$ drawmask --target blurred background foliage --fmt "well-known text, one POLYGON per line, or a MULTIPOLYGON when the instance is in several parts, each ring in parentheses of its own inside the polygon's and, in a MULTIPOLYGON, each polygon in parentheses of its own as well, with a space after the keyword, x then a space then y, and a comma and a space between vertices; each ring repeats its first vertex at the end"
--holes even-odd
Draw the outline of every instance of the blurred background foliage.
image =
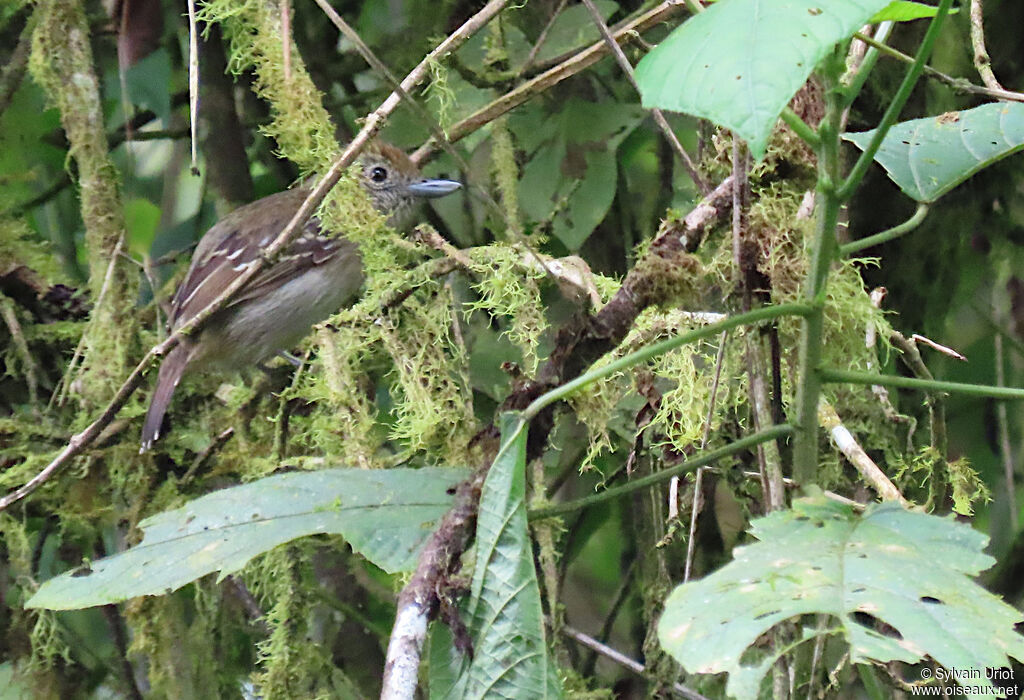
MULTIPOLYGON (((523 265, 515 243, 527 241, 548 257, 579 256, 589 266, 594 295, 606 300, 668 215, 689 211, 699 194, 614 62, 607 57, 456 144, 464 166, 443 152, 424 168, 468 183, 464 193, 438 201, 424 217, 458 248, 476 248, 477 281, 456 276, 436 282, 382 325, 358 307, 310 342, 313 370, 294 378, 285 367, 250 379, 199 377, 179 400, 172 436, 151 459, 135 455, 143 397, 137 397, 92 452, 39 496, 1 516, 0 697, 85 697, 232 697, 253 692, 249 676, 256 669, 264 697, 368 697, 376 694, 399 579, 387 576, 349 552, 337 538, 312 538, 279 548, 221 587, 204 580, 171 596, 73 613, 27 613, 19 606, 34 582, 132 543, 139 519, 218 487, 288 466, 419 464, 472 459, 469 437, 490 420, 517 375, 508 362, 529 373, 552 345, 550 329, 568 321, 580 303, 523 265), (394 359, 425 348, 436 355, 415 366, 438 369, 429 401, 416 412, 394 359), (241 426, 225 446, 214 438, 231 425, 241 426), (511 219, 496 213, 493 202, 517 212, 511 219), (479 307, 452 322, 464 302, 479 307), (337 372, 335 385, 322 378, 325 366, 337 372)), ((200 48, 201 101, 198 176, 189 170, 187 24, 183 3, 123 0, 115 5, 85 4, 111 157, 119 173, 130 265, 139 279, 137 356, 161 336, 154 298, 166 298, 200 235, 230 208, 291 186, 303 173, 264 132, 272 113, 253 91, 253 71, 237 66, 217 25, 207 27, 200 48)), ((0 295, 6 323, 0 325, 0 464, 5 492, 23 483, 94 414, 96 406, 61 384, 86 322, 90 257, 75 183, 79 178, 56 108, 25 67, 35 5, 8 0, 0 12, 0 295)), ((1010 157, 943 197, 917 232, 866 252, 879 259, 839 275, 837 308, 864 322, 864 287, 886 286, 888 322, 906 334, 921 333, 968 356, 966 363, 925 350, 926 361, 936 378, 985 383, 1024 384, 1024 167, 1010 157)), ((647 494, 587 509, 564 522, 556 556, 546 562, 563 620, 648 663, 649 677, 639 677, 565 638, 556 639, 560 663, 585 680, 598 697, 646 697, 676 672, 652 647, 651 620, 685 559, 687 513, 670 522, 647 494)), ((578 497, 624 476, 625 466, 651 470, 680 457, 699 435, 717 345, 665 358, 648 383, 625 377, 573 402, 578 415, 560 418, 533 489, 578 497), (672 400, 660 407, 649 451, 635 438, 653 389, 672 400)), ((600 37, 583 5, 542 0, 510 8, 437 69, 419 97, 444 129, 600 37)), ((966 458, 992 493, 992 501, 975 503, 975 525, 992 536, 991 552, 1000 560, 988 583, 1016 604, 1024 594, 1024 546, 1014 474, 1024 451, 1024 410, 1006 403, 1007 445, 1001 442, 995 401, 949 397, 949 459, 966 458)), ((311 2, 293 2, 292 37, 334 127, 342 143, 391 90, 311 2)), ((399 77, 478 8, 463 1, 336 2, 335 8, 399 77)), ((759 485, 734 468, 706 481, 694 565, 698 575, 724 563, 752 513, 761 513, 759 485)), ((987 0, 987 28, 995 73, 1011 89, 1024 83, 1020 35, 1024 6, 1011 0, 987 0)), ((914 207, 876 168, 849 209, 851 236, 866 236, 907 219, 914 207)), ((712 184, 725 176, 730 142, 689 118, 670 114, 670 123, 712 184)), ((806 164, 781 145, 755 179, 755 189, 794 206, 808 182, 806 164)), ((894 453, 911 441, 905 426, 886 426, 858 409, 854 390, 836 390, 870 451, 895 472, 894 453)), ((714 281, 730 244, 727 232, 709 238, 703 288, 685 298, 691 311, 729 311, 729 283, 714 281)), ((726 362, 715 429, 723 443, 747 422, 739 349, 726 362)), ((903 65, 882 60, 850 119, 851 131, 874 126, 903 73, 903 65)), ((973 77, 966 11, 949 21, 932 64, 947 73, 973 77)), ((908 119, 978 104, 935 83, 923 83, 903 114, 908 119)), ((412 110, 399 109, 381 137, 411 151, 430 134, 412 110)), ((648 341, 687 323, 661 314, 644 318, 629 343, 648 341)), ((851 469, 830 452, 826 484, 853 494, 863 491, 851 469)), ((651 6, 639 2, 600 0, 596 5, 611 24, 651 6)), ((674 25, 677 17, 625 46, 633 64, 674 25)), ((920 394, 892 392, 900 413, 924 420, 920 394)), ((800 277, 782 262, 763 270, 778 290, 800 277)), ((912 51, 920 28, 901 25, 893 45, 912 51)), ((862 337, 863 323, 836 340, 835 353, 862 337)), ((891 353, 881 353, 889 372, 901 371, 891 353)))

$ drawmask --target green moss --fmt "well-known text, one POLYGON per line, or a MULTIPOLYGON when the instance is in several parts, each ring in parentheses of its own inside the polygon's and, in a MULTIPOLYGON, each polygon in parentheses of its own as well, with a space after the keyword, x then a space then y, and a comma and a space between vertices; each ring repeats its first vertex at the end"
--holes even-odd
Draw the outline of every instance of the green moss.
POLYGON ((290 42, 291 50, 290 72, 285 74, 283 32, 278 6, 259 0, 214 0, 202 5, 198 15, 200 21, 220 23, 230 44, 229 69, 238 76, 251 68, 255 71, 254 91, 260 97, 267 100, 271 109, 272 121, 260 130, 278 144, 278 153, 298 165, 303 175, 324 171, 340 154, 331 120, 322 105, 320 95, 309 76, 294 42, 290 42))

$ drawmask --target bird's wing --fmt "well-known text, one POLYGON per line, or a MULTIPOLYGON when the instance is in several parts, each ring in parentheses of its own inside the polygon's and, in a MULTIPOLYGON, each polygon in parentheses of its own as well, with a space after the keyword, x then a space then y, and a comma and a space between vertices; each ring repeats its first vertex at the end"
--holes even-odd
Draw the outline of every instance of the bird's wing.
MULTIPOLYGON (((298 209, 307 194, 304 190, 289 190, 257 201, 234 211, 209 230, 197 247, 191 265, 172 302, 171 325, 175 329, 190 320, 208 305, 258 258, 260 253, 280 232, 298 209), (259 221, 258 231, 253 231, 253 221, 259 221)), ((320 236, 319 222, 311 217, 298 238, 292 242, 276 262, 262 270, 232 298, 227 307, 258 297, 273 287, 281 285, 330 259, 341 249, 352 244, 340 237, 325 238, 320 236)))

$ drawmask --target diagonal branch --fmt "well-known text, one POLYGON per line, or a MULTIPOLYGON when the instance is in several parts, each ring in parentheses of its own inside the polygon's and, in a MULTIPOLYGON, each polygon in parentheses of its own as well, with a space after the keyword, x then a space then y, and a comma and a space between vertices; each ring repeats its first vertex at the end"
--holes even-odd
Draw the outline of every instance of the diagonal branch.
MULTIPOLYGON (((448 143, 455 143, 540 93, 598 62, 610 50, 604 41, 599 41, 498 98, 454 125, 448 131, 448 143)), ((672 0, 667 0, 614 31, 612 35, 617 42, 621 42, 666 20, 681 10, 683 6, 672 0)), ((423 161, 437 146, 434 139, 429 139, 412 154, 411 158, 417 164, 423 161)))
MULTIPOLYGON (((212 315, 222 308, 262 269, 276 260, 295 237, 301 232, 303 224, 309 219, 361 150, 381 127, 401 101, 401 93, 396 89, 364 121, 363 127, 316 185, 287 224, 256 260, 201 312, 162 342, 150 349, 124 382, 99 417, 82 431, 74 435, 62 451, 40 472, 22 487, 0 499, 0 512, 32 493, 96 440, 142 382, 152 365, 190 335, 199 332, 212 315)), ((408 92, 428 76, 431 64, 455 49, 486 24, 505 6, 507 0, 492 0, 429 53, 401 82, 400 89, 408 92)))
MULTIPOLYGON (((598 313, 578 323, 565 325, 557 335, 554 348, 537 380, 518 387, 506 401, 503 410, 524 409, 549 389, 577 377, 595 361, 622 341, 642 311, 663 301, 661 290, 671 289, 671 285, 653 283, 665 270, 686 269, 686 260, 702 241, 706 230, 722 219, 731 206, 734 178, 728 177, 682 220, 664 225, 645 255, 632 269, 615 295, 598 313)), ((472 477, 458 486, 452 508, 443 518, 421 552, 415 573, 399 594, 396 621, 389 642, 381 700, 402 700, 413 697, 428 622, 436 613, 449 576, 459 568, 461 555, 472 540, 482 486, 492 462, 488 459, 476 469, 472 477)), ((546 440, 553 424, 554 404, 538 409, 530 423, 527 460, 532 459, 546 440)), ((477 436, 482 440, 492 437, 495 429, 492 425, 477 436)))
MULTIPOLYGON (((661 110, 655 107, 650 110, 657 125, 675 152, 684 168, 703 196, 710 192, 710 188, 699 172, 696 165, 680 142, 661 110)), ((606 44, 625 74, 628 80, 637 92, 641 94, 639 86, 636 81, 633 67, 616 41, 602 17, 593 0, 582 0, 606 44)))

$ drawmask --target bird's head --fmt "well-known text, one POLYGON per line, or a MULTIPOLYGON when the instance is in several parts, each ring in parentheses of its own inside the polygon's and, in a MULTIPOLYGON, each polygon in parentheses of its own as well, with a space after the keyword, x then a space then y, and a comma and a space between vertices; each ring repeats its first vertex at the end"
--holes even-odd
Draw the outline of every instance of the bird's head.
POLYGON ((461 187, 460 183, 452 180, 423 178, 415 165, 403 151, 387 143, 374 141, 364 149, 359 160, 362 170, 363 185, 369 194, 374 205, 382 214, 386 214, 391 225, 399 229, 406 223, 417 201, 423 198, 436 198, 452 193, 461 187))

